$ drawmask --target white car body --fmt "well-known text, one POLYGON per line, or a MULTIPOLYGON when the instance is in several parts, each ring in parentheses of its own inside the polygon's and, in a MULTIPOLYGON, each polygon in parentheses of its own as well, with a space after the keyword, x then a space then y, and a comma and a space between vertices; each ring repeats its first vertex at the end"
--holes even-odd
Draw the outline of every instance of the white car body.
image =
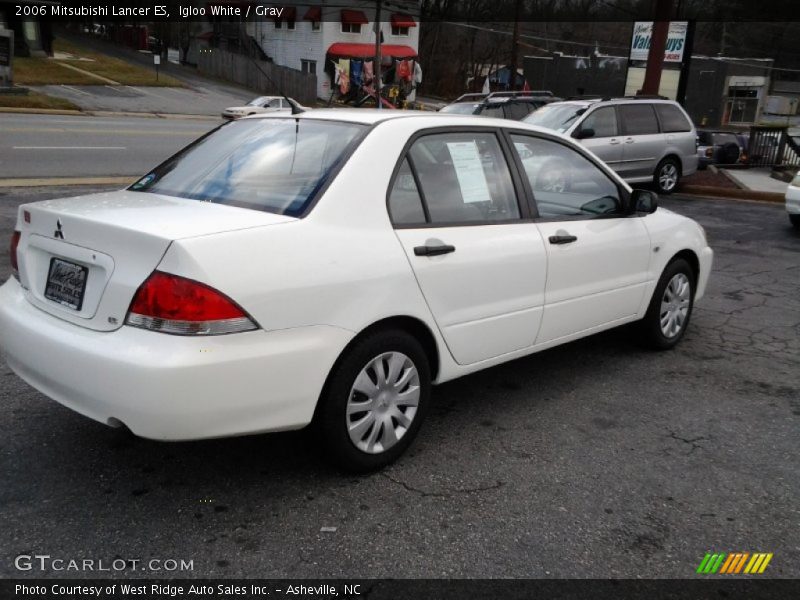
POLYGON ((287 100, 281 96, 264 96, 253 99, 248 105, 228 107, 220 115, 226 119, 235 119, 258 114, 287 113, 291 113, 291 106, 287 100))
POLYGON ((794 215, 800 215, 800 175, 797 175, 787 188, 785 196, 785 206, 788 213, 794 215))
POLYGON ((385 319, 422 333, 435 355, 431 370, 436 384, 642 318, 664 267, 679 253, 691 255, 699 268, 694 299, 703 297, 714 256, 699 225, 662 207, 651 214, 607 219, 570 220, 522 219, 510 224, 393 228, 385 199, 399 159, 411 137, 432 129, 456 127, 499 134, 503 129, 555 138, 589 158, 624 190, 631 190, 615 173, 572 140, 532 126, 496 119, 368 110, 314 110, 296 118, 365 123, 369 130, 306 215, 299 218, 157 194, 123 191, 27 204, 19 206, 19 281, 11 277, 0 289, 0 346, 11 368, 33 387, 71 409, 105 424, 124 424, 141 437, 163 440, 186 440, 301 428, 310 422, 325 382, 338 358, 359 334, 385 319), (259 324, 256 330, 217 336, 174 336, 122 324, 137 289, 154 269, 207 284, 234 299, 259 324), (51 257, 60 255, 89 267, 85 302, 79 312, 56 304, 41 294, 51 257), (454 245, 459 251, 443 256, 416 256, 413 249, 433 239, 454 245), (563 247, 546 241, 566 230, 579 240, 563 247))

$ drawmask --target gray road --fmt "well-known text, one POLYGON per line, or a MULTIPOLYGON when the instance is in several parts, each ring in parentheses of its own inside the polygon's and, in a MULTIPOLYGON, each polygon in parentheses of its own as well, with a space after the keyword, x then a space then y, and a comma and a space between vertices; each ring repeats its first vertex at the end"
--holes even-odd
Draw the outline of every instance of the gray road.
POLYGON ((220 124, 222 120, 126 117, 61 116, 18 114, 0 114, 0 178, 61 177, 141 175, 193 140, 220 124))
MULTIPOLYGON (((21 574, 14 569, 13 556, 38 553, 60 558, 191 559, 195 569, 177 576, 512 577, 692 577, 705 551, 774 552, 767 574, 776 577, 800 577, 798 434, 800 430, 800 242, 779 206, 675 198, 663 204, 701 220, 718 254, 707 298, 697 308, 686 339, 677 350, 664 353, 642 351, 621 331, 613 331, 508 364, 435 388, 431 413, 410 453, 386 471, 364 477, 344 476, 321 463, 303 432, 183 444, 157 443, 131 438, 70 412, 27 387, 3 365, 0 374, 0 576, 42 576, 37 570, 21 574)), ((8 236, 16 203, 66 193, 53 190, 21 190, 0 198, 0 239, 8 236)), ((9 274, 3 255, 0 276, 9 274)))

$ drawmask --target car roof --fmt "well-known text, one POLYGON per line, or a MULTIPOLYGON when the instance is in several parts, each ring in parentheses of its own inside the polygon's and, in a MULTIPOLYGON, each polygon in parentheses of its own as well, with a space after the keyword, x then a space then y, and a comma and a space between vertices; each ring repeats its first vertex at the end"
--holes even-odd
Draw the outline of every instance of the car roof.
POLYGON ((525 130, 544 134, 551 137, 566 137, 550 129, 533 125, 520 121, 473 115, 445 113, 429 111, 382 109, 311 109, 295 115, 289 115, 285 113, 261 113, 245 117, 239 120, 268 119, 280 119, 323 120, 356 123, 370 125, 402 119, 412 119, 422 121, 432 121, 431 126, 437 127, 453 125, 459 127, 469 126, 492 127, 500 127, 525 130))

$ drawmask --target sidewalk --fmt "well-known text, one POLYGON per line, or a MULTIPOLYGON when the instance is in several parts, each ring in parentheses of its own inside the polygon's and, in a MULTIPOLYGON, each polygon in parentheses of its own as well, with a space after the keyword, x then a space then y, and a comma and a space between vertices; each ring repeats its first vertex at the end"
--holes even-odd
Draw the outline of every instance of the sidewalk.
POLYGON ((766 168, 754 168, 750 169, 720 169, 724 174, 741 188, 754 191, 763 192, 785 194, 788 186, 787 182, 782 181, 775 179, 770 176, 771 170, 766 168))

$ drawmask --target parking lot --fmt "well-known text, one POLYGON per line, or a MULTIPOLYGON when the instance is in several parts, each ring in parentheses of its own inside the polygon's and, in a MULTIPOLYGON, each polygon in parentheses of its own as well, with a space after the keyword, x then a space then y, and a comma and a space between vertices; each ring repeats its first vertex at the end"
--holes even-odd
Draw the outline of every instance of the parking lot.
MULTIPOLYGON (((797 453, 800 430, 800 235, 791 228, 781 205, 674 197, 661 201, 663 206, 695 218, 706 228, 716 257, 707 297, 697 305, 686 338, 673 352, 655 353, 639 349, 626 330, 612 331, 516 361, 434 388, 431 412, 412 450, 387 470, 364 477, 341 474, 321 462, 307 433, 298 432, 179 444, 143 441, 84 418, 40 395, 0 364, 0 528, 4 533, 0 564, 1 577, 87 576, 82 572, 17 571, 13 559, 20 554, 41 554, 64 559, 193 561, 191 572, 128 570, 130 576, 219 577, 692 577, 706 551, 775 553, 768 571, 772 577, 800 577, 797 453)), ((9 239, 19 203, 92 191, 88 188, 8 189, 0 190, 0 239, 9 239)), ((0 276, 8 278, 9 266, 4 244, 0 276)))

